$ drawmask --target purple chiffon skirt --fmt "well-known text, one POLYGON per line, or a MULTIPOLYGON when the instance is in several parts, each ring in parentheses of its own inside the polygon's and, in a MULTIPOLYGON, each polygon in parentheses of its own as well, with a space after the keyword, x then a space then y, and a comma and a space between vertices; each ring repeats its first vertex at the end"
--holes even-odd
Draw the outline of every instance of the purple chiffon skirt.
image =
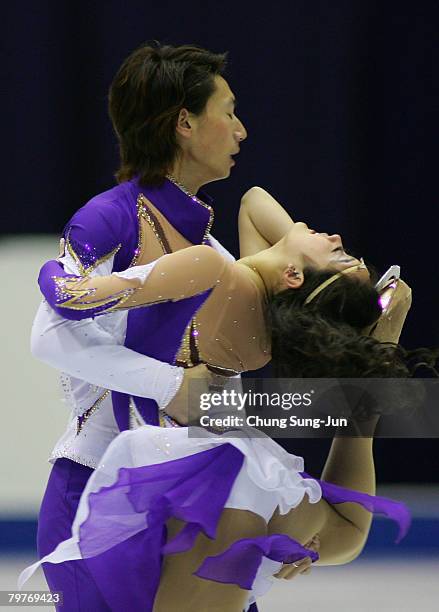
MULTIPOLYGON (((168 461, 135 467, 122 467, 117 470, 117 478, 108 486, 103 486, 88 495, 88 516, 79 526, 79 549, 92 578, 111 610, 151 611, 160 576, 163 555, 187 551, 192 547, 199 532, 214 540, 219 520, 235 481, 243 466, 245 456, 233 444, 223 443, 203 451, 168 461), (171 541, 167 541, 165 523, 172 517, 185 521, 185 526, 171 541), (124 596, 122 602, 120 584, 128 585, 123 590, 124 596)), ((225 583, 232 583, 252 592, 263 559, 281 563, 291 563, 308 556, 315 562, 319 555, 283 533, 274 535, 239 539, 221 554, 206 558, 194 573, 200 578, 225 583)), ((350 490, 318 480, 325 499, 332 504, 351 502, 360 504, 371 512, 382 513, 399 524, 398 542, 409 529, 410 516, 406 507, 399 502, 350 490)), ((303 472, 303 478, 311 478, 303 472)))

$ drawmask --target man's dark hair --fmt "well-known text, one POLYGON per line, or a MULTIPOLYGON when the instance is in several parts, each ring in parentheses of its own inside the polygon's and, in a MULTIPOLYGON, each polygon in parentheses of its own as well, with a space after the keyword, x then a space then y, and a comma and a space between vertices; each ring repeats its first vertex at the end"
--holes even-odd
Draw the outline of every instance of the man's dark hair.
POLYGON ((109 94, 109 113, 119 142, 120 152, 120 166, 115 175, 118 182, 130 179, 138 174, 141 185, 158 185, 162 183, 166 174, 170 169, 180 150, 176 137, 175 129, 180 109, 185 108, 196 115, 200 115, 204 110, 208 100, 215 90, 214 76, 223 74, 226 66, 227 53, 217 54, 193 45, 178 46, 162 45, 155 42, 144 44, 128 56, 119 69, 110 87, 109 94))

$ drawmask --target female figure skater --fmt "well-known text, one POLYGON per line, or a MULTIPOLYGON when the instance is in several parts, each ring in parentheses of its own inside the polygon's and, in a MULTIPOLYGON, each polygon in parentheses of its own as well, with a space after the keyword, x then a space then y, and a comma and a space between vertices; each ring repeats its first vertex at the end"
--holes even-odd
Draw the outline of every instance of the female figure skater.
MULTIPOLYGON (((166 427, 147 425, 120 434, 110 445, 84 490, 72 528, 72 538, 61 543, 54 552, 21 574, 21 584, 42 561, 56 563, 83 557, 113 610, 155 610, 240 611, 271 586, 271 575, 297 571, 297 561, 306 557, 321 564, 342 564, 357 558, 366 541, 373 511, 383 512, 400 522, 400 537, 409 525, 404 506, 375 496, 372 438, 335 438, 320 482, 303 473, 303 460, 288 453, 268 437, 238 437, 201 430, 198 438, 188 438, 184 410, 169 408, 163 417, 166 427), (117 598, 117 577, 111 574, 111 557, 128 539, 138 537, 133 548, 132 568, 141 568, 143 578, 128 603, 117 598), (319 554, 302 546, 318 533, 320 540, 319 554), (161 567, 161 554, 167 555, 161 567)), ((151 264, 99 277, 72 277, 55 260, 44 265, 40 278, 50 305, 67 318, 78 319, 127 308, 149 311, 143 333, 158 344, 155 357, 173 363, 188 349, 194 364, 204 364, 218 372, 229 374, 260 368, 272 358, 280 375, 292 377, 325 377, 400 376, 408 373, 394 346, 380 342, 397 342, 410 304, 410 290, 401 280, 393 289, 392 299, 384 313, 365 264, 345 253, 340 236, 314 232, 303 223, 294 223, 281 206, 262 190, 252 189, 244 199, 239 219, 241 259, 234 263, 226 261, 211 248, 201 244, 162 257, 151 264), (261 216, 270 220, 260 232, 261 216), (190 339, 183 334, 192 320, 190 339)), ((370 415, 370 437, 378 418, 370 415)), ((156 418, 157 406, 151 399, 150 414, 156 418)))

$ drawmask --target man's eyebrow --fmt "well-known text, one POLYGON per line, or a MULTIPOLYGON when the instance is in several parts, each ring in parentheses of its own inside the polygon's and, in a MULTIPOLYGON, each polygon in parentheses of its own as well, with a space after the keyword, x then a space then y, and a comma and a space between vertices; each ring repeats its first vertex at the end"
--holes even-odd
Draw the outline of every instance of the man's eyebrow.
POLYGON ((228 100, 228 102, 233 104, 235 107, 236 108, 238 103, 235 97, 233 96, 231 96, 228 100))

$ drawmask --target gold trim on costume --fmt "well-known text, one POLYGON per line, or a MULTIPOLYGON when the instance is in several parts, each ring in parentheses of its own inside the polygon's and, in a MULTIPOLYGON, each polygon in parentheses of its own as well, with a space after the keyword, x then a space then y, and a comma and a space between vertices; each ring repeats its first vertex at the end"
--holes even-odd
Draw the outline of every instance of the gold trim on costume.
POLYGON ((146 220, 150 226, 154 234, 162 249, 164 254, 166 254, 170 251, 167 250, 165 245, 154 220, 148 208, 148 202, 143 194, 139 194, 138 200, 139 204, 140 217, 146 220))
POLYGON ((75 262, 78 267, 81 276, 86 276, 88 275, 101 264, 110 259, 119 251, 122 245, 120 244, 115 247, 112 251, 98 259, 91 265, 85 268, 79 257, 73 248, 70 242, 70 232, 69 232, 66 239, 66 243, 67 249, 69 253, 75 262))
POLYGON ((104 306, 116 301, 116 303, 103 312, 107 312, 113 309, 119 308, 138 288, 127 288, 117 293, 95 301, 86 302, 80 301, 96 292, 96 288, 89 288, 85 289, 69 287, 68 283, 78 284, 78 279, 75 280, 64 277, 52 276, 57 289, 57 301, 66 298, 67 300, 56 304, 61 308, 68 308, 72 310, 82 311, 91 310, 104 306))
POLYGON ((90 416, 95 413, 110 393, 110 390, 105 390, 105 392, 96 400, 92 406, 85 411, 81 417, 77 417, 77 428, 76 435, 78 435, 83 428, 84 425, 90 416))
POLYGON ((214 220, 214 211, 212 207, 204 202, 194 194, 192 193, 173 176, 167 173, 166 178, 176 186, 184 193, 193 200, 205 208, 209 211, 209 221, 206 228, 203 238, 203 243, 206 241, 214 220))

